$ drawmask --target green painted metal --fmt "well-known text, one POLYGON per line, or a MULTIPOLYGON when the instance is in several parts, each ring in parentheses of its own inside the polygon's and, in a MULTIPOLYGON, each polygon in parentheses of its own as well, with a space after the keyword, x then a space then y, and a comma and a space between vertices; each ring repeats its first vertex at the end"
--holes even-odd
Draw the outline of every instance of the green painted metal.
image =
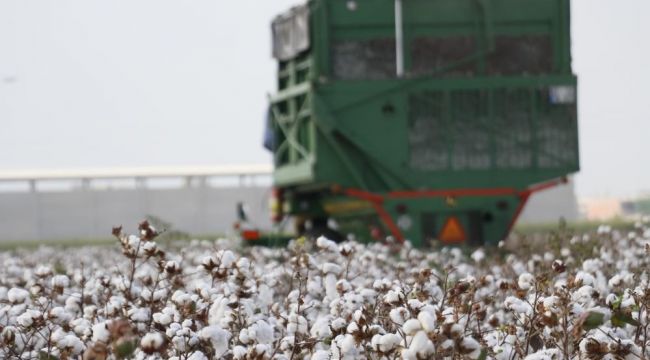
MULTIPOLYGON (((378 194, 409 190, 510 188, 522 193, 531 185, 562 177, 579 170, 576 87, 578 82, 571 69, 569 0, 404 0, 403 4, 405 77, 395 77, 394 0, 312 0, 307 3, 309 10, 309 48, 278 62, 278 93, 270 97, 271 115, 276 139, 274 183, 284 190, 287 213, 304 217, 331 217, 342 223, 354 223, 350 230, 367 238, 367 224, 376 220, 376 210, 332 212, 326 209, 331 202, 348 201, 331 188, 355 188, 378 194)), ((442 197, 385 201, 383 205, 400 228, 404 236, 419 246, 437 235, 447 216, 457 216, 468 233, 468 241, 494 243, 504 237, 523 199, 520 195, 503 196, 461 196, 452 203, 442 197), (394 207, 407 208, 408 214, 396 211, 394 207)))

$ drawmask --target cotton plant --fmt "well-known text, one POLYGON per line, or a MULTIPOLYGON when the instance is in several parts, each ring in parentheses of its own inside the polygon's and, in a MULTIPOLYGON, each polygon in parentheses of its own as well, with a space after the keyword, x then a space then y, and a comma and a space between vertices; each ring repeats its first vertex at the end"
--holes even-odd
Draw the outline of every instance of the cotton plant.
POLYGON ((225 239, 161 245, 156 242, 159 231, 144 221, 132 235, 115 228, 116 246, 112 248, 82 248, 64 251, 46 247, 0 254, 0 359, 158 359, 197 360, 226 359, 504 359, 556 360, 563 359, 641 359, 650 357, 649 285, 650 223, 646 218, 626 233, 604 226, 589 234, 558 233, 550 235, 544 249, 536 251, 524 246, 509 252, 504 248, 418 250, 407 244, 400 247, 379 244, 337 243, 321 237, 312 244, 299 238, 286 248, 243 248, 235 241, 225 239))

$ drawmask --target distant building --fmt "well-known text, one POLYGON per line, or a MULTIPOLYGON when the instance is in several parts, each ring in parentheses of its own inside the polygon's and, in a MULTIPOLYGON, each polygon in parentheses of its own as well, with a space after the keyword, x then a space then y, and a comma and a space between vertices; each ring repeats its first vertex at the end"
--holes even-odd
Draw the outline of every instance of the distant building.
POLYGON ((623 208, 623 203, 619 198, 609 197, 598 197, 594 198, 585 198, 580 200, 580 205, 581 211, 585 219, 592 220, 601 221, 623 216, 624 215, 623 208))

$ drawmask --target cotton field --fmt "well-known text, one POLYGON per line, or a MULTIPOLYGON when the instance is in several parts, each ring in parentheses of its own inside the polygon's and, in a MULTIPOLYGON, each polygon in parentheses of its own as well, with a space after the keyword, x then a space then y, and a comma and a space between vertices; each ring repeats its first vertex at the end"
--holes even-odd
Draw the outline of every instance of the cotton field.
POLYGON ((421 251, 405 246, 337 244, 322 237, 314 244, 299 239, 285 249, 241 248, 235 240, 201 241, 164 246, 156 243, 156 230, 144 222, 136 236, 113 230, 117 239, 113 247, 91 247, 66 250, 47 248, 0 253, 0 359, 194 359, 506 359, 647 359, 650 355, 648 308, 650 304, 648 277, 650 249, 650 223, 646 220, 624 234, 602 226, 597 233, 576 235, 564 230, 536 240, 536 251, 521 245, 514 250, 449 248, 438 251, 421 251))

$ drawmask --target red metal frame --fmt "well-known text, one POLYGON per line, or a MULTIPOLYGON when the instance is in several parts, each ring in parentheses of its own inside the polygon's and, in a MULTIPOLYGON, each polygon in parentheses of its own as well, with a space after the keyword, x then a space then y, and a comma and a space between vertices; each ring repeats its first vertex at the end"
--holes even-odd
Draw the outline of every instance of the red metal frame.
POLYGON ((426 190, 422 190, 410 191, 410 190, 390 192, 384 195, 353 188, 343 190, 343 193, 348 196, 371 202, 381 220, 399 243, 403 243, 405 239, 399 228, 395 223, 389 213, 384 207, 383 204, 386 199, 412 199, 434 197, 451 197, 476 196, 493 196, 516 195, 520 197, 520 202, 510 223, 508 229, 508 234, 523 210, 531 195, 536 192, 542 191, 567 182, 566 178, 553 179, 554 180, 534 185, 522 191, 519 191, 513 188, 490 188, 468 189, 426 190))

